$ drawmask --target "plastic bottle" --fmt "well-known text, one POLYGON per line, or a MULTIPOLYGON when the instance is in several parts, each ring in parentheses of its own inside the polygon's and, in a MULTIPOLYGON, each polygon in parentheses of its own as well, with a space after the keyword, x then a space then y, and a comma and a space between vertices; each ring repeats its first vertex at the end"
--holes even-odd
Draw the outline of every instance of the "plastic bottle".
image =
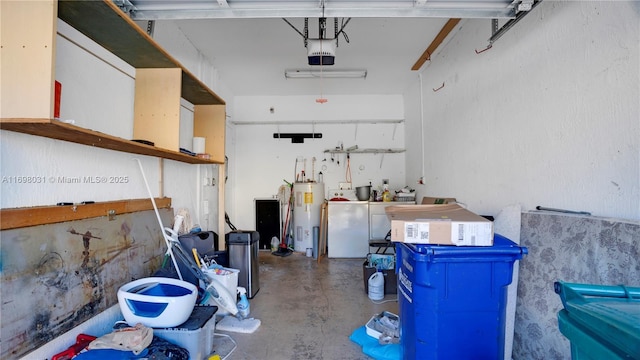
POLYGON ((274 252, 278 250, 279 244, 280 242, 278 238, 274 236, 271 240, 271 251, 274 252))
POLYGON ((376 272, 370 276, 368 280, 368 296, 371 300, 378 301, 384 298, 384 274, 380 272, 376 272))
POLYGON ((390 202, 394 199, 393 198, 389 190, 388 184, 386 183, 383 184, 382 200, 384 202, 390 202))
POLYGON ((392 200, 393 199, 391 194, 388 189, 386 189, 383 191, 382 198, 383 202, 391 202, 392 200))
POLYGON ((241 318, 247 318, 250 312, 250 305, 248 300, 246 296, 246 289, 243 287, 238 287, 237 290, 240 295, 240 299, 238 303, 237 302, 238 314, 241 318))

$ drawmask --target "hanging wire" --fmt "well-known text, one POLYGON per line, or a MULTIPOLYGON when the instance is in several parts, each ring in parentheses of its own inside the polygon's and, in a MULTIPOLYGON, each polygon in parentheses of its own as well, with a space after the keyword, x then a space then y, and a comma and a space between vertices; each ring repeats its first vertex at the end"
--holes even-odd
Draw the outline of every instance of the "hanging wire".
POLYGON ((347 160, 346 169, 346 173, 345 178, 346 182, 351 183, 351 178, 350 159, 350 155, 348 152, 346 155, 347 160))
MULTIPOLYGON (((323 97, 323 53, 323 40, 321 36, 320 43, 320 97, 315 101, 318 103, 323 104, 327 102, 328 101, 327 99, 323 97)), ((323 16, 324 14, 324 7, 323 9, 323 16)))
POLYGON ((327 99, 323 97, 323 46, 324 32, 326 28, 326 23, 322 20, 326 20, 324 16, 325 16, 325 5, 323 1, 322 6, 322 17, 319 21, 320 43, 320 97, 316 101, 317 103, 322 104, 326 103, 327 99))
POLYGON ((336 47, 338 47, 338 18, 334 18, 334 36, 336 43, 336 47))
POLYGON ((321 21, 324 19, 325 13, 325 8, 324 3, 323 1, 322 8, 322 19, 318 19, 321 23, 320 28, 321 26, 320 32, 321 30, 320 37, 320 99, 320 103, 324 103, 322 102, 323 96, 323 58, 324 60, 323 51, 323 45, 324 31, 325 23, 321 21))

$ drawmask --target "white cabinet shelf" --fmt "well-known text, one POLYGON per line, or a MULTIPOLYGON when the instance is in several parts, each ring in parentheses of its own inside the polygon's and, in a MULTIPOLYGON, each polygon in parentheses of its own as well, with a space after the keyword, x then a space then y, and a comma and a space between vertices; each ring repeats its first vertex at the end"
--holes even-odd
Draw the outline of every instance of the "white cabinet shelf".
POLYGON ((24 133, 119 151, 154 156, 188 163, 205 164, 223 164, 225 160, 225 102, 163 49, 110 0, 94 1, 65 1, 44 0, 40 1, 2 1, 2 82, 3 95, 0 110, 0 129, 24 133), (156 146, 148 146, 125 139, 87 129, 58 122, 54 118, 54 99, 56 18, 59 18, 126 62, 136 69, 136 85, 133 138, 151 141, 156 146), (206 152, 212 157, 207 160, 182 154, 179 150, 180 97, 194 104, 194 136, 206 138, 206 152))
MULTIPOLYGON (((160 46, 111 0, 82 1, 78 0, 39 0, 35 1, 0 1, 2 44, 1 58, 2 94, 0 98, 0 129, 134 154, 140 154, 192 164, 225 164, 225 129, 226 125, 225 102, 160 46), (132 138, 152 141, 155 147, 54 120, 57 22, 59 18, 136 69, 134 109, 134 129, 132 138), (207 160, 179 153, 180 98, 194 105, 193 136, 206 138, 205 152, 212 157, 207 160), (162 123, 153 120, 162 119, 162 123)), ((218 185, 218 229, 224 229, 224 182, 218 185)), ((224 166, 218 166, 218 178, 225 179, 224 166)))

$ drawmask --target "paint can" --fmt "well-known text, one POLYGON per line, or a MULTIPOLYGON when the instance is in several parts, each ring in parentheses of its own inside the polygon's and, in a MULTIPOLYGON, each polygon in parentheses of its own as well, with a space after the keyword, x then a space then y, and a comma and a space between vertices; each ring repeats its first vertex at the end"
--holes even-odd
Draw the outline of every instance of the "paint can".
POLYGON ((312 248, 306 248, 306 256, 308 257, 312 257, 312 248))

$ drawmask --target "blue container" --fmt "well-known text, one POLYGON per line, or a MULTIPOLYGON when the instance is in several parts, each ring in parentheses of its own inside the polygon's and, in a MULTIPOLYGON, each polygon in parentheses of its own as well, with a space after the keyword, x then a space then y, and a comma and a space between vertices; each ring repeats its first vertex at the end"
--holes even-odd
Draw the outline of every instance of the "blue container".
POLYGON ((571 341, 571 352, 573 360, 592 360, 605 359, 609 360, 626 359, 640 360, 640 288, 636 287, 567 283, 562 281, 554 283, 555 292, 561 297, 564 308, 558 314, 558 323, 560 331, 571 341))
POLYGON ((603 359, 610 360, 615 360, 638 359, 638 357, 633 357, 629 354, 623 352, 618 348, 597 335, 591 328, 583 326, 572 318, 567 310, 560 310, 558 314, 558 323, 559 329, 563 335, 569 339, 571 343, 571 360, 599 360, 603 359))
POLYGON ((405 359, 453 359, 494 360, 504 358, 505 322, 507 287, 511 282, 514 261, 520 259, 527 254, 527 250, 497 233, 494 237, 494 245, 490 247, 465 247, 433 245, 396 244, 401 342, 405 359))

